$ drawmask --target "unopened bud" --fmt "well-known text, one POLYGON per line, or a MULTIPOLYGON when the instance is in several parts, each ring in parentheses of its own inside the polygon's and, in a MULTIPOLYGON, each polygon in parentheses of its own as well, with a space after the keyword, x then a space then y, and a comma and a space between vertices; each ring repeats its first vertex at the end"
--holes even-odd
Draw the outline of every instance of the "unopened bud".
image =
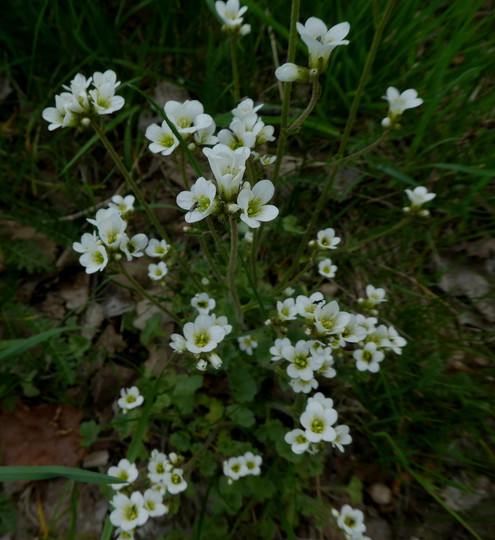
POLYGON ((297 65, 292 63, 286 63, 276 68, 275 75, 277 79, 283 82, 308 82, 310 78, 310 74, 308 69, 297 65))

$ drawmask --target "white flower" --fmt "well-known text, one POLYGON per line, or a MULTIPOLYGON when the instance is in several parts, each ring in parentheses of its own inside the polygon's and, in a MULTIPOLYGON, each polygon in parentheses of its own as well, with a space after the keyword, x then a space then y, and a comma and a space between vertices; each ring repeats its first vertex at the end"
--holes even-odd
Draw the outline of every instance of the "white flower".
POLYGON ((148 274, 149 278, 155 281, 160 281, 166 276, 168 272, 168 268, 165 262, 161 261, 157 264, 152 264, 148 265, 148 274))
POLYGON ((373 342, 367 342, 363 349, 358 349, 353 352, 353 357, 356 361, 356 368, 360 371, 369 371, 375 373, 379 371, 379 364, 384 358, 384 352, 377 350, 377 345, 373 342))
POLYGON ((138 476, 138 472, 137 468, 135 464, 131 463, 126 459, 119 460, 118 466, 113 466, 109 468, 107 474, 110 476, 118 478, 127 481, 127 483, 110 484, 110 487, 115 490, 119 490, 127 486, 136 480, 138 476))
POLYGON ((239 339, 238 340, 238 344, 241 351, 245 351, 247 355, 252 355, 253 353, 253 349, 254 349, 258 346, 258 342, 248 335, 237 338, 239 339))
POLYGON ((150 517, 158 517, 168 513, 168 508, 163 503, 163 495, 159 492, 153 489, 149 489, 144 492, 144 507, 147 511, 150 517))
POLYGON ((215 210, 215 203, 216 187, 212 182, 200 177, 192 187, 190 191, 184 191, 179 193, 176 199, 178 206, 188 211, 184 220, 188 223, 196 222, 205 218, 215 210))
POLYGON ((223 463, 223 471, 224 475, 234 481, 239 479, 241 477, 245 476, 250 473, 247 468, 245 456, 239 456, 230 458, 223 463))
POLYGON ((299 378, 292 378, 289 382, 289 384, 295 393, 303 393, 307 394, 318 387, 318 381, 314 378, 307 380, 299 378))
POLYGON ((222 360, 219 356, 219 355, 214 352, 210 352, 212 353, 208 353, 207 358, 209 362, 212 366, 213 368, 218 370, 222 365, 222 360))
POLYGON ((293 63, 286 63, 276 68, 275 75, 277 79, 283 82, 309 82, 309 70, 306 68, 297 65, 293 63))
POLYGON ((218 143, 218 138, 214 135, 216 128, 215 123, 212 118, 212 123, 206 127, 197 129, 194 133, 194 142, 198 145, 214 145, 218 143))
POLYGON ((151 482, 158 484, 163 484, 165 477, 166 473, 172 470, 172 466, 169 459, 165 454, 155 449, 151 453, 150 459, 148 463, 148 477, 151 482))
POLYGON ((232 114, 236 117, 242 119, 249 116, 256 115, 257 111, 263 107, 263 103, 255 106, 253 100, 249 98, 246 98, 239 102, 237 107, 231 110, 232 114))
POLYGON ((282 321, 292 320, 296 319, 297 311, 295 304, 295 300, 292 298, 288 298, 283 301, 277 301, 277 308, 279 319, 282 321))
POLYGON ((110 114, 121 109, 124 105, 125 101, 123 97, 115 95, 116 86, 110 82, 106 82, 95 88, 89 91, 89 96, 91 97, 91 101, 95 111, 98 115, 110 114))
POLYGON ((261 471, 260 467, 262 463, 262 457, 259 455, 255 455, 251 452, 247 452, 243 455, 245 463, 248 474, 257 476, 260 475, 261 471))
POLYGON ((135 198, 133 195, 127 195, 125 198, 119 195, 115 195, 111 198, 111 202, 109 203, 109 207, 118 210, 121 214, 125 214, 134 210, 134 206, 135 198))
POLYGON ((343 445, 347 445, 352 442, 352 438, 349 433, 350 429, 348 425, 336 425, 335 428, 336 435, 335 439, 331 442, 332 446, 337 447, 341 452, 345 452, 344 451, 343 445))
POLYGON ((220 326, 224 331, 226 336, 227 335, 232 331, 232 325, 228 324, 228 320, 226 316, 221 316, 217 317, 215 314, 211 314, 210 317, 213 323, 214 324, 220 326))
POLYGON ((388 300, 384 297, 386 296, 386 291, 382 288, 376 288, 371 285, 367 285, 366 289, 366 293, 367 297, 369 303, 375 305, 379 303, 385 302, 388 300))
POLYGON ((131 261, 133 257, 138 258, 143 256, 145 254, 141 251, 147 247, 148 243, 148 239, 146 235, 142 233, 138 233, 129 239, 127 235, 123 233, 119 246, 120 250, 126 255, 128 261, 131 261))
POLYGON ((145 137, 152 142, 149 146, 150 151, 154 153, 160 153, 165 156, 170 155, 179 144, 178 140, 168 125, 166 121, 163 121, 162 126, 155 124, 151 124, 146 130, 145 137))
POLYGON ((240 218, 251 228, 258 228, 261 222, 271 221, 277 217, 279 211, 275 206, 265 204, 273 197, 274 191, 274 185, 268 180, 261 180, 251 189, 247 188, 243 188, 239 194, 237 199, 237 203, 242 211, 240 218))
POLYGON ((337 245, 341 242, 341 238, 336 236, 334 228, 328 228, 324 230, 320 230, 317 234, 317 238, 316 242, 320 248, 327 249, 336 249, 337 245))
POLYGON ((276 361, 283 358, 283 353, 284 347, 291 346, 291 341, 287 338, 277 338, 274 343, 274 345, 268 350, 272 356, 272 361, 276 361))
POLYGON ((187 351, 186 342, 186 340, 182 335, 175 333, 170 336, 172 340, 169 344, 172 349, 179 352, 183 352, 187 351))
POLYGON ((335 430, 332 426, 336 422, 338 415, 334 408, 327 408, 319 403, 313 401, 307 405, 305 410, 300 417, 300 421, 305 430, 305 435, 310 442, 316 442, 325 441, 330 442, 334 440, 336 436, 335 430))
POLYGON ((415 213, 421 216, 429 216, 429 211, 425 209, 422 209, 422 205, 427 202, 428 202, 436 197, 435 193, 428 192, 426 187, 422 186, 418 186, 413 190, 406 189, 405 192, 411 203, 411 207, 407 207, 403 208, 404 212, 413 214, 415 213))
POLYGON ((350 26, 348 22, 340 23, 328 29, 324 22, 315 17, 310 17, 303 26, 299 21, 296 25, 301 38, 308 47, 310 68, 318 68, 320 72, 326 69, 330 55, 334 48, 341 45, 346 45, 350 42, 344 39, 349 32, 350 26))
POLYGON ((308 449, 309 443, 304 431, 300 429, 295 429, 285 434, 284 438, 285 442, 291 445, 291 450, 296 454, 302 454, 308 449))
POLYGON ((391 327, 386 328, 386 335, 388 343, 387 343, 386 347, 392 350, 395 354, 402 355, 402 349, 407 343, 406 339, 399 335, 397 331, 394 327, 390 326, 391 327))
POLYGON ((136 527, 143 525, 148 520, 149 516, 148 512, 144 507, 144 500, 143 495, 139 492, 133 492, 130 498, 125 495, 120 493, 114 496, 111 503, 114 508, 110 515, 110 521, 115 527, 119 527, 124 531, 131 531, 136 527))
POLYGON ((323 260, 318 263, 318 270, 319 274, 330 279, 336 276, 337 266, 332 264, 332 260, 329 258, 323 260))
POLYGON ((68 108, 71 99, 70 95, 64 94, 55 96, 56 108, 51 107, 45 108, 42 113, 42 118, 51 124, 47 128, 52 131, 60 127, 67 127, 72 123, 73 119, 72 113, 68 108))
POLYGON ((314 313, 314 323, 318 331, 323 334, 340 334, 352 316, 346 312, 341 312, 337 302, 332 300, 331 302, 323 306, 317 306, 314 313))
POLYGON ((308 297, 299 294, 296 298, 296 306, 299 315, 300 315, 308 320, 314 320, 314 313, 319 303, 325 302, 324 301, 323 293, 317 292, 308 297))
POLYGON ((356 535, 360 535, 365 532, 366 528, 364 521, 364 515, 362 511, 357 509, 353 509, 351 506, 346 504, 342 507, 338 516, 337 523, 338 527, 342 529, 346 533, 352 537, 356 538, 356 535))
POLYGON ((116 535, 115 540, 135 540, 134 530, 128 531, 124 531, 119 527, 117 527, 115 531, 116 535))
POLYGON ((139 389, 135 386, 134 386, 127 389, 123 388, 120 392, 121 396, 117 402, 118 406, 125 411, 135 408, 141 405, 144 401, 144 397, 140 394, 139 389))
POLYGON ((111 85, 115 89, 121 84, 119 80, 118 82, 116 73, 112 70, 108 70, 103 73, 99 72, 95 72, 92 77, 93 84, 97 89, 105 85, 111 85))
POLYGON ((243 147, 233 150, 228 146, 224 144, 218 144, 212 148, 204 148, 203 152, 207 158, 212 171, 218 186, 218 192, 224 201, 228 202, 235 199, 239 192, 244 173, 246 169, 246 163, 250 153, 248 147, 243 147))
POLYGON ((194 298, 192 298, 191 302, 191 306, 195 308, 201 314, 208 314, 211 310, 215 308, 216 304, 215 300, 209 297, 209 295, 205 292, 201 293, 197 293, 194 298))
POLYGON ((163 482, 167 488, 168 492, 173 495, 177 494, 183 491, 187 488, 187 483, 183 477, 183 470, 178 468, 174 468, 173 470, 165 473, 163 482))
POLYGON ((314 371, 318 370, 321 366, 323 362, 323 356, 313 356, 311 353, 311 342, 309 341, 299 340, 295 346, 290 345, 283 348, 283 357, 290 362, 286 370, 288 375, 293 379, 301 379, 309 381, 313 378, 314 371))
POLYGON ((195 354, 205 352, 209 352, 216 348, 219 342, 223 340, 226 334, 225 330, 220 326, 216 324, 210 315, 199 315, 194 322, 189 322, 184 325, 183 333, 186 339, 186 344, 187 350, 195 354))
POLYGON ((333 409, 334 404, 332 399, 324 396, 324 394, 320 392, 319 392, 308 398, 307 405, 307 406, 313 404, 313 403, 317 403, 323 407, 325 409, 333 409))
MULTIPOLYGON (((219 1, 215 1, 215 8, 218 14, 223 21, 226 28, 224 29, 232 31, 238 29, 242 36, 249 32, 250 28, 248 29, 242 27, 244 13, 249 9, 246 6, 240 7, 239 0, 228 0, 227 2, 219 1)), ((249 26, 248 24, 243 26, 249 26)))
POLYGON ((349 320, 342 331, 341 334, 342 339, 346 342, 353 343, 357 343, 362 341, 366 338, 367 334, 366 329, 358 324, 356 316, 351 315, 349 320))
POLYGON ((333 366, 334 366, 334 359, 331 357, 326 357, 321 367, 318 369, 317 374, 322 376, 326 378, 332 378, 336 376, 336 371, 333 366))
POLYGON ((201 129, 209 128, 214 121, 210 115, 204 113, 204 106, 197 100, 187 100, 182 103, 172 100, 165 103, 164 108, 165 113, 171 122, 177 127, 177 131, 182 135, 191 134, 201 129))
POLYGON ((101 241, 96 235, 97 234, 84 233, 81 238, 81 242, 74 242, 72 248, 77 252, 82 254, 79 260, 80 264, 85 268, 86 273, 91 274, 104 269, 108 263, 108 257, 107 252, 101 241))
POLYGON ((408 89, 401 93, 394 87, 388 87, 386 93, 386 95, 382 97, 389 102, 389 108, 388 117, 392 122, 402 115, 405 110, 420 106, 423 102, 423 100, 417 97, 418 95, 416 90, 412 89, 408 89))
POLYGON ((114 208, 107 209, 102 209, 97 212, 95 220, 88 220, 90 223, 95 224, 98 230, 99 237, 106 246, 110 248, 117 248, 122 240, 127 224, 125 220, 120 215, 119 211, 114 208))
POLYGON ((170 247, 165 240, 159 240, 154 238, 149 240, 148 246, 146 248, 145 253, 150 257, 158 257, 162 258, 169 253, 170 247))

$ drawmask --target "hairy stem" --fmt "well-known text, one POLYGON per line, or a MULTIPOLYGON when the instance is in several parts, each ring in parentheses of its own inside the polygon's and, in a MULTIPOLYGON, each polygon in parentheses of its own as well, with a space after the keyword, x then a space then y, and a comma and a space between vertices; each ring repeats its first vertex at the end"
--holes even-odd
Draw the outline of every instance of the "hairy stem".
POLYGON ((230 292, 230 297, 234 310, 236 321, 240 326, 242 323, 242 314, 239 297, 238 295, 235 278, 235 272, 237 264, 238 252, 238 230, 237 223, 233 217, 229 215, 229 221, 231 233, 231 247, 230 258, 227 273, 227 280, 230 292))

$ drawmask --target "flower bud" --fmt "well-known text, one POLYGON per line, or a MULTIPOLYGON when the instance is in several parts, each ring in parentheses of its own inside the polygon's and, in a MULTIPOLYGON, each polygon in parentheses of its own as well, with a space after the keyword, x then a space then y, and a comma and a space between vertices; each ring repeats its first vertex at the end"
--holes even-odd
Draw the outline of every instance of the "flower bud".
POLYGON ((283 82, 308 82, 310 77, 309 70, 305 68, 292 63, 286 63, 276 68, 275 75, 277 79, 283 82))
POLYGON ((387 128, 389 128, 392 124, 390 118, 386 117, 381 122, 382 127, 387 128))

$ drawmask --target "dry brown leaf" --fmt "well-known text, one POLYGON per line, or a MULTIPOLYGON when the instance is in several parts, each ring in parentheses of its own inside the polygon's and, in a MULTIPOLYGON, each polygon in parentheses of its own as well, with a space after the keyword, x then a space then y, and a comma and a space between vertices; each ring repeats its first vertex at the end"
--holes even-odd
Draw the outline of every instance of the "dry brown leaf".
POLYGON ((20 403, 14 412, 0 412, 0 424, 2 428, 2 436, 0 440, 0 449, 3 466, 31 466, 54 465, 73 467, 84 458, 85 451, 81 446, 81 437, 79 433, 79 427, 83 416, 83 412, 65 404, 44 404, 30 408, 24 404, 20 403))

